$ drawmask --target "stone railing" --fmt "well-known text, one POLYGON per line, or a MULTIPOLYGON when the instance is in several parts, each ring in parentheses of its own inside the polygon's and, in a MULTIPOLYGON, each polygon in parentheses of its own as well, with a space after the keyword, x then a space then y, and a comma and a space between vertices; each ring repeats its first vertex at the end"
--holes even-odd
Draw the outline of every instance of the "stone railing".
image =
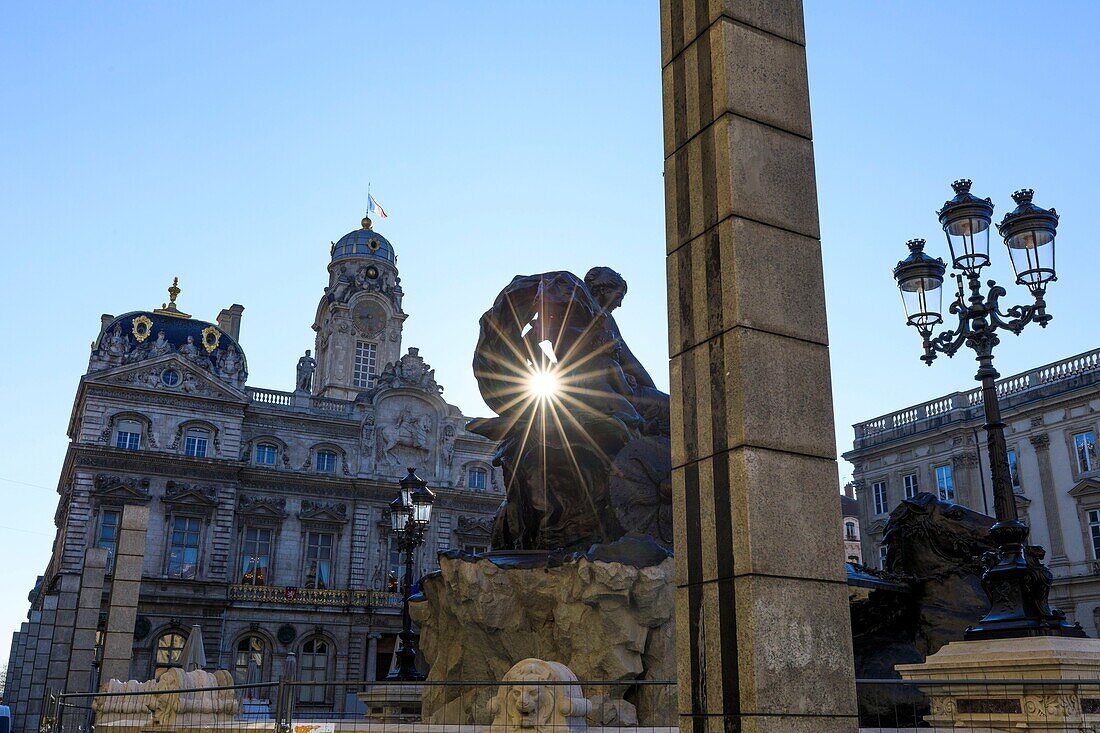
POLYGON ((247 387, 246 392, 252 402, 270 405, 283 406, 292 406, 294 399, 294 393, 251 387, 247 387))
MULTIPOLYGON (((984 401, 980 387, 964 392, 958 392, 941 397, 854 425, 856 450, 895 438, 938 427, 947 423, 976 418, 984 401)), ((1004 407, 1026 400, 1034 394, 1052 394, 1077 388, 1093 381, 1100 381, 1100 348, 998 380, 996 387, 999 397, 1007 402, 1004 407)))
POLYGON ((324 589, 259 585, 231 585, 228 589, 228 600, 234 601, 263 604, 302 605, 346 607, 401 608, 403 601, 401 594, 374 590, 358 590, 324 589))
POLYGON ((316 410, 341 414, 347 414, 351 412, 352 404, 351 402, 329 398, 315 397, 310 397, 310 406, 316 410))
POLYGON ((265 406, 345 415, 352 413, 353 403, 348 401, 330 398, 310 396, 304 393, 287 392, 253 387, 246 387, 246 391, 251 402, 265 406))

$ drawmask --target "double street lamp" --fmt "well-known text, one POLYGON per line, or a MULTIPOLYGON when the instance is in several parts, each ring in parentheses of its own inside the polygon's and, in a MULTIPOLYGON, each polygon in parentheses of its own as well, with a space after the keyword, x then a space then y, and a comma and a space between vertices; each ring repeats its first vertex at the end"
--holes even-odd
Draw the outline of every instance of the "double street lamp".
POLYGON ((1017 335, 1032 321, 1044 328, 1051 319, 1044 300, 1047 284, 1056 280, 1054 242, 1059 217, 1054 209, 1046 210, 1032 203, 1033 191, 1025 188, 1012 194, 1017 206, 996 226, 1008 249, 1018 284, 1028 287, 1035 303, 1010 307, 1002 311, 998 300, 1007 292, 990 279, 984 296, 980 277, 982 268, 990 264, 989 239, 994 204, 970 193, 971 181, 965 178, 952 183, 956 195, 937 213, 948 241, 958 292, 948 311, 958 317, 958 326, 933 336, 934 328, 942 323, 942 289, 946 267, 944 260, 924 254, 925 240, 909 240, 910 255, 898 263, 893 272, 901 293, 907 320, 921 335, 924 353, 920 358, 930 366, 940 352, 951 357, 964 345, 974 351, 979 365, 975 379, 981 382, 996 520, 990 534, 995 549, 983 555, 982 585, 991 603, 990 611, 964 636, 968 640, 1042 635, 1085 636, 1079 624, 1068 624, 1064 613, 1049 606, 1048 598, 1053 576, 1043 564, 1044 548, 1027 544, 1029 529, 1019 518, 1012 485, 1006 443, 995 381, 999 375, 992 365, 993 349, 999 342, 998 331, 1005 330, 1017 335))
POLYGON ((417 476, 414 468, 408 468, 408 475, 400 481, 401 493, 390 505, 391 530, 396 538, 399 552, 404 552, 406 557, 403 585, 403 626, 400 634, 401 646, 397 656, 397 667, 390 672, 386 679, 393 681, 420 681, 425 677, 416 670, 417 639, 412 627, 409 605, 412 591, 413 557, 415 550, 423 544, 430 520, 435 494, 427 486, 427 482, 417 476))

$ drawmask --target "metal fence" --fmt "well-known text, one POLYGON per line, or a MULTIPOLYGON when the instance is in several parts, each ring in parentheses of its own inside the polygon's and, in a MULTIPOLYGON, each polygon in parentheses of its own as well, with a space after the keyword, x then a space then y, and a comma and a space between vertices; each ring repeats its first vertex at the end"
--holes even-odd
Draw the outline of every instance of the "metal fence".
POLYGON ((140 730, 181 731, 271 731, 275 733, 348 733, 355 731, 406 733, 470 733, 497 728, 504 716, 515 720, 514 729, 527 728, 527 718, 540 721, 538 728, 574 731, 581 725, 595 731, 605 728, 644 730, 654 733, 673 733, 677 724, 676 684, 668 681, 542 681, 409 682, 285 681, 270 683, 182 689, 155 688, 151 683, 131 683, 131 688, 121 692, 75 693, 46 691, 39 733, 136 733, 140 730), (554 712, 563 713, 555 724, 554 712))
POLYGON ((915 733, 973 731, 988 733, 1027 731, 1071 731, 1075 733, 1100 731, 1100 680, 1024 679, 992 679, 930 680, 910 681, 862 679, 856 681, 861 733, 908 731, 915 733))

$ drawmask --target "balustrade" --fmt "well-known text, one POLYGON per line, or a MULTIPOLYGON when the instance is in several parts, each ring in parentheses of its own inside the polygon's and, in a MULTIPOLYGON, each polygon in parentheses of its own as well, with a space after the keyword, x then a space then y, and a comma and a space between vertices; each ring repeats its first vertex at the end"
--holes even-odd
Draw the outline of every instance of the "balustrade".
MULTIPOLYGON (((854 425, 857 440, 872 437, 931 418, 946 415, 955 409, 980 407, 984 401, 981 389, 973 389, 968 391, 945 396, 854 425)), ((1088 373, 1100 370, 1100 348, 1090 352, 1078 355, 1019 374, 1013 375, 998 381, 996 387, 999 396, 1004 397, 1019 394, 1029 390, 1071 380, 1088 373)))
POLYGON ((248 585, 231 585, 228 589, 228 600, 264 604, 303 605, 346 607, 402 608, 403 599, 399 593, 371 590, 322 589, 287 586, 248 585))

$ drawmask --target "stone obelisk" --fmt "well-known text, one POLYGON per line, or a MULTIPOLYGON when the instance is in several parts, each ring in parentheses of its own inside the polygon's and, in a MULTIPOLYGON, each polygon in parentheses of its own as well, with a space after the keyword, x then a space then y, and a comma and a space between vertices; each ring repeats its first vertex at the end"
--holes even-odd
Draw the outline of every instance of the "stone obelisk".
POLYGON ((857 729, 850 628, 841 541, 839 499, 802 8, 800 0, 661 0, 668 284, 673 427, 674 501, 681 729, 685 731, 849 732, 857 729))

